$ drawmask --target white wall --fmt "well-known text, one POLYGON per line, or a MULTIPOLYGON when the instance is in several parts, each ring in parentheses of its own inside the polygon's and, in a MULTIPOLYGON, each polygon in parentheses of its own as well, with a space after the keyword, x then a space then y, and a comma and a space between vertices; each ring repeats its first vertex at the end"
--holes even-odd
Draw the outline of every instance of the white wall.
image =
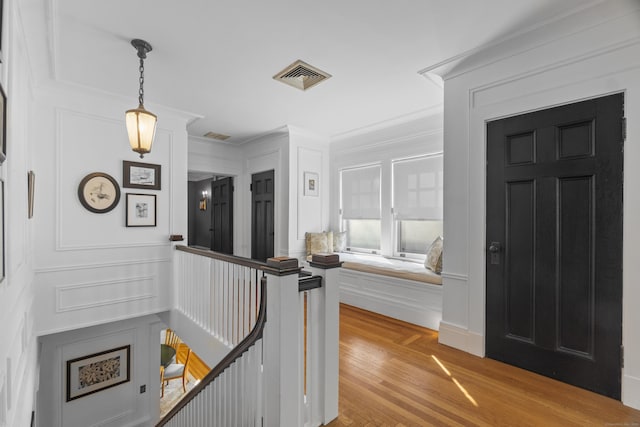
POLYGON ((162 324, 157 316, 148 316, 139 318, 49 335, 41 338, 41 364, 40 387, 38 398, 39 426, 56 427, 82 427, 98 425, 105 427, 115 427, 153 425, 159 413, 160 398, 159 365, 162 324), (117 348, 130 345, 130 381, 66 402, 66 361, 117 348), (140 393, 140 386, 146 387, 146 392, 140 393))
POLYGON ((484 355, 485 305, 485 125, 486 121, 618 92, 625 92, 625 112, 628 124, 624 169, 623 342, 625 349, 625 363, 622 382, 623 403, 640 409, 640 313, 635 304, 640 298, 640 269, 635 248, 640 242, 640 197, 637 190, 640 172, 636 166, 640 160, 640 12, 640 4, 636 1, 617 1, 600 3, 575 15, 552 22, 529 33, 477 52, 472 56, 435 70, 445 78, 445 184, 444 207, 446 243, 444 247, 444 309, 440 332, 441 342, 480 356, 484 355))
POLYGON ((34 167, 37 177, 35 228, 35 284, 38 289, 36 303, 38 314, 36 327, 40 335, 118 320, 166 310, 171 306, 171 278, 172 244, 168 241, 171 234, 187 235, 187 117, 158 106, 147 105, 159 118, 155 141, 151 152, 142 159, 129 148, 123 117, 130 103, 115 97, 61 84, 39 88, 34 106, 39 125, 32 128, 34 146, 37 151, 34 167), (77 193, 79 184, 83 177, 92 172, 108 173, 120 184, 121 196, 116 208, 105 214, 91 213, 80 204, 77 193), (123 188, 123 160, 148 162, 161 165, 161 189, 157 191, 123 188), (157 198, 157 225, 153 227, 126 227, 126 193, 154 194, 157 198))
POLYGON ((305 232, 317 232, 329 229, 329 190, 330 186, 329 161, 329 143, 328 138, 314 134, 299 128, 289 127, 290 150, 289 163, 289 190, 290 200, 288 208, 289 213, 288 232, 288 256, 301 259, 306 258, 305 237, 305 232), (304 195, 304 176, 305 172, 318 173, 318 196, 304 195))
POLYGON ((38 385, 37 343, 34 328, 35 310, 34 306, 33 263, 33 221, 27 218, 27 171, 33 170, 31 135, 33 88, 30 63, 26 53, 24 36, 17 3, 11 0, 4 2, 2 45, 2 62, 0 66, 0 83, 7 97, 7 159, 0 167, 0 178, 4 183, 4 222, 0 224, 4 229, 4 245, 5 277, 0 282, 0 354, 0 425, 13 426, 29 425, 32 411, 35 407, 35 395, 38 385))
MULTIPOLYGON (((435 107, 397 120, 391 123, 385 123, 332 138, 330 148, 330 162, 331 178, 330 199, 331 207, 330 216, 331 230, 339 230, 340 184, 340 169, 373 164, 381 164, 382 219, 381 224, 381 250, 383 255, 393 256, 392 237, 391 194, 391 161, 426 154, 443 152, 443 116, 441 107, 435 107)), ((425 252, 429 242, 425 242, 425 252)))

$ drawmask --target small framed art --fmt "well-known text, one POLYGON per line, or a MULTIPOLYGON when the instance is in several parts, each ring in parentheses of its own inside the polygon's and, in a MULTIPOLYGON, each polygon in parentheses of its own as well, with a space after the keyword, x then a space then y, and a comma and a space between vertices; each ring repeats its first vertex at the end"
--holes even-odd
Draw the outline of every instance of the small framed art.
MULTIPOLYGON (((3 88, 0 85, 0 165, 5 161, 7 153, 6 129, 7 125, 7 99, 3 88)), ((2 1, 0 0, 0 23, 2 18, 2 1)), ((0 25, 0 34, 1 32, 1 23, 0 25)), ((0 51, 0 56, 2 55, 0 51)))
POLYGON ((123 187, 128 188, 133 188, 155 190, 161 190, 161 165, 127 161, 123 161, 123 187))
POLYGON ((142 194, 126 193, 126 227, 156 227, 156 194, 142 194))
POLYGON ((66 402, 130 381, 130 345, 120 347, 66 361, 66 402))
POLYGON ((78 196, 81 203, 87 210, 96 213, 105 213, 110 211, 115 208, 119 201, 120 197, 120 191, 119 186, 115 179, 106 173, 96 172, 84 177, 80 183, 78 189, 78 196))
POLYGON ((318 196, 319 192, 319 177, 318 173, 312 172, 304 172, 304 196, 318 196))

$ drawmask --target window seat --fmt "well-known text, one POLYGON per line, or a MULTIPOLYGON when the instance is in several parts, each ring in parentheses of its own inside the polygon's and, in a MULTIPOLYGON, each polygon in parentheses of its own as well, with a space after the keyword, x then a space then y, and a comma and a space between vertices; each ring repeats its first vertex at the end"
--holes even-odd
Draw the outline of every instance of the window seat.
POLYGON ((442 285, 442 279, 440 275, 430 270, 426 269, 422 263, 386 258, 381 256, 351 253, 339 253, 340 259, 343 263, 342 268, 386 276, 438 285, 442 285))
POLYGON ((442 281, 441 276, 425 268, 423 264, 371 255, 339 252, 340 259, 343 263, 339 273, 339 281, 340 302, 428 328, 438 330, 442 315, 442 281))

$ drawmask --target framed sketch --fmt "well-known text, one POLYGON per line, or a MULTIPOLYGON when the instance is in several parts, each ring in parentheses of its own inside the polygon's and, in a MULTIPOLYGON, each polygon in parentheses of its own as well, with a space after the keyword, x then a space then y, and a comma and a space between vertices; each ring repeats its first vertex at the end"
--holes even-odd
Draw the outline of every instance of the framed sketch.
POLYGON ((156 194, 140 194, 126 193, 126 227, 152 227, 156 226, 156 194))
POLYGON ((120 191, 119 186, 115 179, 106 173, 96 172, 85 176, 80 183, 78 189, 78 196, 81 203, 87 210, 96 213, 105 213, 110 211, 115 208, 119 201, 120 197, 120 191))
POLYGON ((318 173, 312 172, 304 172, 304 196, 319 196, 319 177, 318 173))
POLYGON ((127 161, 123 161, 123 187, 128 188, 134 188, 154 190, 161 190, 161 165, 136 162, 127 161))
MULTIPOLYGON (((0 165, 6 160, 7 149, 6 134, 6 125, 7 109, 6 107, 7 101, 5 93, 1 85, 0 86, 0 149, 0 165)), ((1 35, 2 4, 2 0, 0 0, 0 33, 1 35)), ((1 51, 0 54, 1 57, 1 51)))
POLYGON ((34 202, 35 182, 35 174, 33 171, 29 171, 28 174, 28 217, 29 219, 33 217, 34 202))
POLYGON ((130 381, 130 345, 126 345, 121 347, 93 354, 66 361, 66 402, 130 381))

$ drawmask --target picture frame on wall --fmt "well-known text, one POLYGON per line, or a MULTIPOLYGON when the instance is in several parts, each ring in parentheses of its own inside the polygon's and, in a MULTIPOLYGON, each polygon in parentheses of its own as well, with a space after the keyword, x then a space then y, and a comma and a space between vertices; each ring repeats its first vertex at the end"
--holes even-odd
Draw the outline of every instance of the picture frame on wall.
POLYGON ((156 227, 156 194, 142 194, 126 193, 126 227, 156 227))
POLYGON ((114 209, 118 204, 120 197, 120 189, 116 180, 108 174, 100 172, 96 172, 86 175, 81 181, 78 188, 78 197, 82 205, 88 210, 95 213, 105 213, 114 209))
POLYGON ((123 187, 128 188, 133 188, 153 190, 161 190, 161 165, 137 162, 123 161, 123 187))
POLYGON ((69 360, 66 363, 66 401, 68 402, 78 398, 104 390, 130 381, 130 345, 124 346, 93 354, 69 360))
POLYGON ((28 217, 30 220, 33 216, 34 207, 35 185, 35 175, 34 171, 29 171, 28 174, 28 217))
MULTIPOLYGON (((7 104, 7 99, 4 90, 0 84, 0 165, 6 160, 7 152, 6 130, 7 104)), ((2 0, 0 0, 0 22, 1 24, 1 20, 2 0)), ((0 23, 0 34, 1 36, 1 27, 0 23)), ((1 57, 1 51, 0 54, 1 57)))
POLYGON ((304 172, 304 196, 313 196, 317 197, 319 194, 319 177, 318 173, 312 172, 304 172))

